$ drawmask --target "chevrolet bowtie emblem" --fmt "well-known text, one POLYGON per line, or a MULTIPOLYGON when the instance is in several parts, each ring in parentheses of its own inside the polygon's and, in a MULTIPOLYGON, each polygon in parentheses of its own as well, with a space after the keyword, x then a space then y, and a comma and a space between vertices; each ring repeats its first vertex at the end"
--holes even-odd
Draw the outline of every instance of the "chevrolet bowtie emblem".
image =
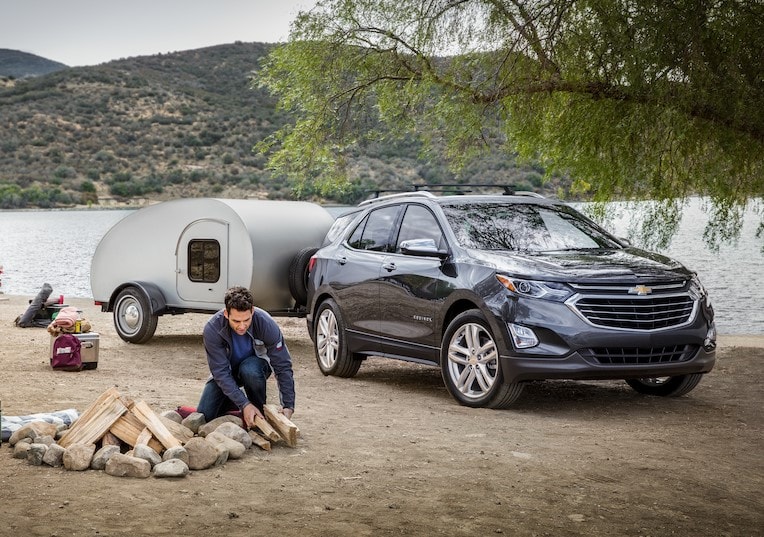
POLYGON ((630 288, 628 291, 629 294, 635 294, 639 296, 643 296, 648 295, 652 293, 652 288, 644 285, 637 285, 637 286, 630 288))

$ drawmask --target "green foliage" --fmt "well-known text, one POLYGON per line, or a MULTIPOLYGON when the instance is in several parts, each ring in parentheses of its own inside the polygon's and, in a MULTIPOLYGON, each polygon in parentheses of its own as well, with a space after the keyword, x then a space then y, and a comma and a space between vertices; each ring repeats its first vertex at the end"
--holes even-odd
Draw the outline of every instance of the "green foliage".
MULTIPOLYGON (((355 169, 350 156, 356 147, 394 140, 417 139, 419 158, 449 162, 456 176, 496 149, 527 162, 538 161, 546 171, 544 181, 558 181, 553 189, 565 196, 577 195, 600 201, 653 199, 639 234, 646 243, 664 245, 671 237, 684 201, 691 195, 709 199, 706 237, 712 247, 735 236, 740 227, 737 217, 751 203, 764 215, 764 77, 761 58, 764 47, 764 4, 756 0, 681 0, 677 2, 616 0, 494 2, 485 0, 449 2, 346 0, 321 0, 314 9, 297 17, 288 43, 273 50, 254 80, 277 95, 281 107, 297 118, 257 146, 270 155, 269 169, 292 178, 303 192, 347 192, 355 169), (559 183, 564 176, 573 178, 570 189, 559 183)), ((517 180, 531 187, 538 183, 537 176, 527 175, 517 180)))

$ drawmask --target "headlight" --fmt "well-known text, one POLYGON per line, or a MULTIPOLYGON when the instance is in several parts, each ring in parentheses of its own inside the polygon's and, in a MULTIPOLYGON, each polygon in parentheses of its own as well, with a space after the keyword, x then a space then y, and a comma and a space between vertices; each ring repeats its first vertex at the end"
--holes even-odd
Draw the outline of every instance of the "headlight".
POLYGON ((704 301, 705 307, 710 308, 711 306, 711 302, 710 297, 702 284, 699 279, 695 274, 690 282, 689 289, 690 294, 693 299, 704 301))
POLYGON ((566 285, 555 282, 546 282, 520 279, 498 274, 495 276, 501 284, 510 291, 522 296, 563 302, 573 294, 571 290, 566 285))

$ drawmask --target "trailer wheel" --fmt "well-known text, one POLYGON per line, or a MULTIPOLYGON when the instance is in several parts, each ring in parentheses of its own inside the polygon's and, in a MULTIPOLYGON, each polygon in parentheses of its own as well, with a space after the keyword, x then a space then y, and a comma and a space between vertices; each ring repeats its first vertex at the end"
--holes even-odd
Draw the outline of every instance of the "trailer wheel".
POLYGON ((137 288, 130 286, 121 291, 117 297, 113 311, 115 328, 120 338, 127 342, 139 344, 147 342, 154 334, 158 323, 158 316, 151 314, 148 297, 137 288))
POLYGON ((301 249, 294 257, 290 265, 288 278, 289 288, 292 296, 295 300, 297 306, 303 306, 307 304, 307 286, 309 273, 308 266, 310 259, 316 252, 319 249, 315 247, 309 247, 301 249))

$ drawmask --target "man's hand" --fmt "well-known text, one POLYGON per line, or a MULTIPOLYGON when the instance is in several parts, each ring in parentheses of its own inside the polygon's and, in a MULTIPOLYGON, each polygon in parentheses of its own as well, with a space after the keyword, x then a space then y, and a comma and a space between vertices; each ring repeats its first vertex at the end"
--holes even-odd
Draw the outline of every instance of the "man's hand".
POLYGON ((282 408, 281 411, 281 413, 285 415, 286 418, 291 420, 294 410, 290 408, 282 408))
POLYGON ((242 417, 247 428, 251 428, 255 426, 255 418, 258 416, 264 419, 264 417, 254 404, 248 403, 242 410, 242 417))

